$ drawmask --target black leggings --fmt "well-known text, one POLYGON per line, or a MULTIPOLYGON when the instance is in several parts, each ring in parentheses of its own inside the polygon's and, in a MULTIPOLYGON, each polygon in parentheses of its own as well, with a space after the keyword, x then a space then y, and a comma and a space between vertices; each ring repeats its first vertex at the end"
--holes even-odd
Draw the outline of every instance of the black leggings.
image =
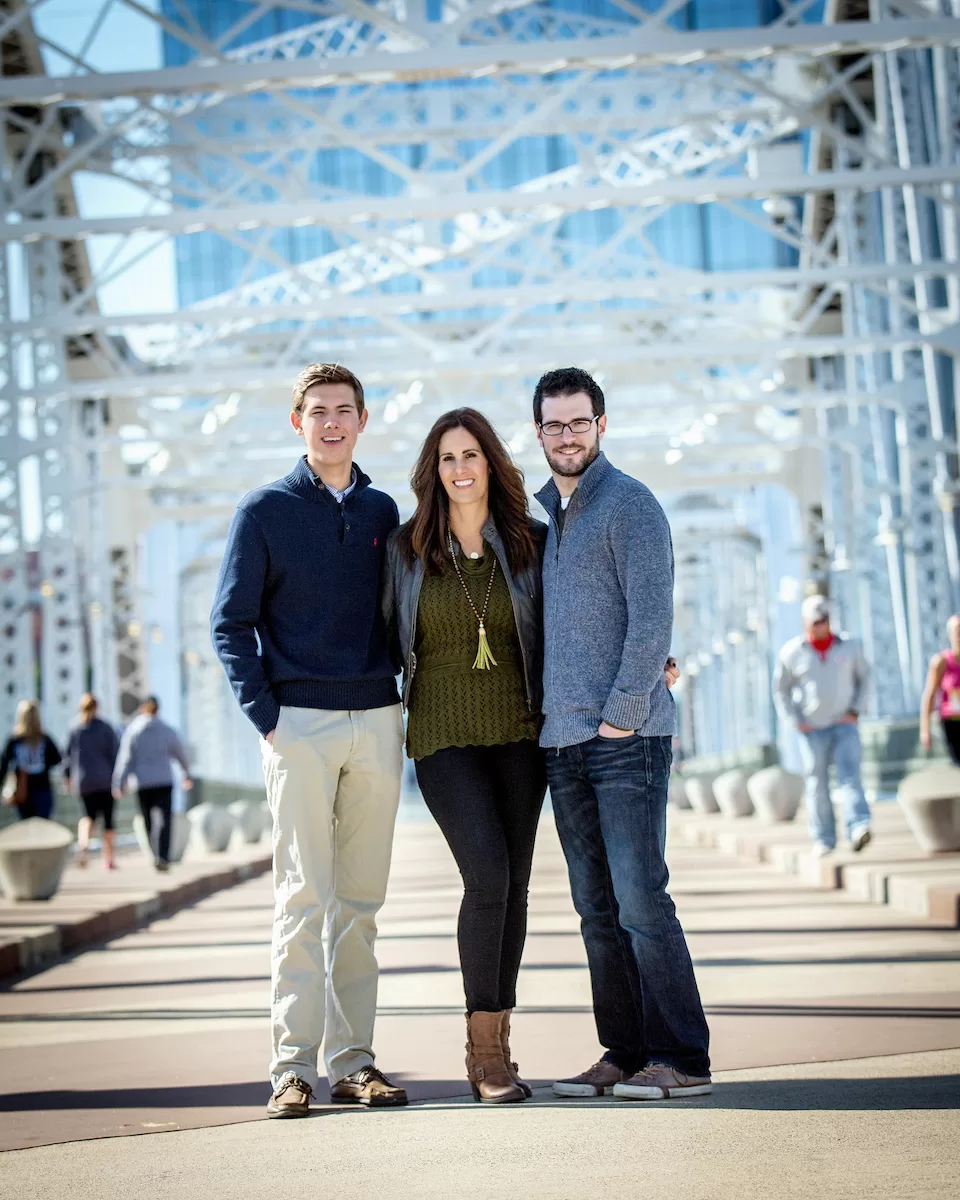
POLYGON ((512 1009, 516 1003, 516 984, 526 934, 527 892, 538 820, 546 788, 545 755, 532 740, 499 746, 444 749, 416 762, 416 774, 424 799, 452 851, 464 882, 464 895, 459 914, 458 943, 468 1013, 512 1009))
POLYGON ((941 719, 941 724, 949 756, 954 765, 960 766, 960 719, 954 718, 941 719))

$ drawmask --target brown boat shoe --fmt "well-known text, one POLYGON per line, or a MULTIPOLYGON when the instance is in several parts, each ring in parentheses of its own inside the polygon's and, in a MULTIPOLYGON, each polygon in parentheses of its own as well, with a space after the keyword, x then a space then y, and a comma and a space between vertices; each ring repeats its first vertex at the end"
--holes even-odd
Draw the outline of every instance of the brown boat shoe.
POLYGON ((309 1115, 309 1104, 313 1089, 302 1079, 291 1071, 282 1076, 267 1105, 267 1117, 272 1118, 290 1118, 303 1117, 309 1115))
POLYGON ((387 1107, 404 1106, 408 1104, 408 1098, 405 1090, 392 1084, 381 1071, 372 1065, 368 1065, 332 1085, 330 1091, 331 1101, 335 1103, 359 1104, 371 1107, 387 1107))

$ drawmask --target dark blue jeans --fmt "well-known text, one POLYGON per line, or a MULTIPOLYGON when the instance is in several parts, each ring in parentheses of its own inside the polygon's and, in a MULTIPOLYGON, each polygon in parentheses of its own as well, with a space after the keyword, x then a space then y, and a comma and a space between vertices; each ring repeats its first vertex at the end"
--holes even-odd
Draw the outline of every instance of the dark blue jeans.
POLYGON ((671 759, 671 738, 635 736, 623 739, 594 738, 579 745, 547 752, 547 773, 556 820, 587 953, 598 1036, 606 1051, 605 1058, 631 1073, 654 1061, 700 1077, 709 1073, 709 1035, 685 938, 667 889, 669 875, 664 861, 667 793, 671 759))

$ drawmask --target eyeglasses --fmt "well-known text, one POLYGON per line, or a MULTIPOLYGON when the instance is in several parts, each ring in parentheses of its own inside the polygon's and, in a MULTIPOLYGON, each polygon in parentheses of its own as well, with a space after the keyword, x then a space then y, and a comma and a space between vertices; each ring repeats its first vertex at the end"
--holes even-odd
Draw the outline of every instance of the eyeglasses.
POLYGON ((580 417, 566 423, 551 421, 543 423, 538 423, 538 427, 543 435, 551 437, 561 436, 567 428, 574 434, 582 434, 588 432, 593 424, 599 421, 599 415, 591 418, 580 417))

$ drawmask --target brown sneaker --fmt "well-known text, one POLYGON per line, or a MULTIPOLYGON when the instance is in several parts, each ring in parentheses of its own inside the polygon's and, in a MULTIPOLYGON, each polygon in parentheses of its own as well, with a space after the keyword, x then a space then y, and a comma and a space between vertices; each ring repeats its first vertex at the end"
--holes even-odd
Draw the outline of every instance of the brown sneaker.
POLYGON ((553 1085, 553 1094, 559 1097, 596 1097, 610 1094, 616 1085, 627 1078, 629 1074, 607 1060, 601 1060, 577 1076, 557 1081, 553 1085))
POLYGON ((292 1072, 287 1072, 281 1079, 267 1105, 267 1116, 271 1118, 291 1118, 308 1116, 309 1111, 309 1102, 312 1095, 312 1089, 306 1082, 292 1072))
POLYGON ((408 1098, 404 1089, 395 1086, 376 1068, 371 1065, 363 1068, 333 1085, 330 1090, 331 1102, 360 1104, 371 1107, 387 1107, 408 1105, 408 1098))
POLYGON ((676 1069, 660 1063, 650 1063, 647 1067, 623 1082, 616 1084, 613 1089, 613 1094, 620 1098, 646 1100, 659 1100, 687 1096, 697 1096, 710 1094, 713 1088, 710 1076, 699 1077, 688 1075, 676 1069))

